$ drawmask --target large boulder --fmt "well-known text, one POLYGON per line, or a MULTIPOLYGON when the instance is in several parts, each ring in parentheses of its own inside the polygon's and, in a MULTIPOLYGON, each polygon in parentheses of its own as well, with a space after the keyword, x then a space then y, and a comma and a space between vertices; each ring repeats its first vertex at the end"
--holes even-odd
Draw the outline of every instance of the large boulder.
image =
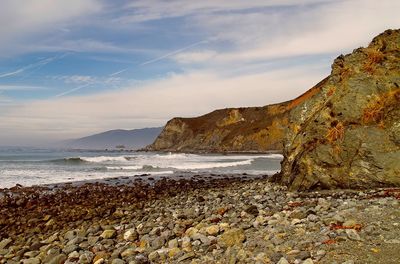
POLYGON ((326 189, 337 188, 365 188, 385 186, 400 186, 400 30, 388 30, 375 38, 367 48, 360 48, 345 56, 340 56, 333 62, 331 75, 321 87, 321 91, 315 94, 308 100, 302 102, 289 112, 289 125, 284 142, 284 159, 282 163, 282 171, 277 180, 286 185, 292 190, 326 189))

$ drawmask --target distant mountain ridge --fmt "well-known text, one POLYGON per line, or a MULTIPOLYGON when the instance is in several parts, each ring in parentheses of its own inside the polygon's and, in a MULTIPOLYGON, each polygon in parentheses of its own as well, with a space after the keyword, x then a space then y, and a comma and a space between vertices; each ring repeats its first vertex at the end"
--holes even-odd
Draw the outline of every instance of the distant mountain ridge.
POLYGON ((94 149, 114 149, 118 146, 122 147, 123 146, 127 149, 138 149, 142 148, 147 145, 152 143, 160 133, 164 127, 154 127, 152 128, 148 128, 128 130, 119 129, 115 130, 112 130, 92 135, 76 139, 67 140, 60 143, 63 147, 71 148, 94 149))

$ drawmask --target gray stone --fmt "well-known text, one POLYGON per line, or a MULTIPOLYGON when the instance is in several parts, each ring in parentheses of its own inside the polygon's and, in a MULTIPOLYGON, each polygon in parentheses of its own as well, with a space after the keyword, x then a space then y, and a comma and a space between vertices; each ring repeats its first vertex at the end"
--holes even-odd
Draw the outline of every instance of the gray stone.
POLYGON ((48 263, 49 264, 62 264, 67 260, 67 256, 64 254, 60 254, 52 258, 51 259, 48 263))
POLYGON ((166 238, 164 237, 159 237, 155 238, 155 239, 151 241, 151 247, 154 249, 158 249, 162 247, 166 242, 166 238))
POLYGON ((131 247, 126 249, 121 253, 121 257, 125 259, 135 255, 136 253, 136 249, 135 247, 131 247))
POLYGON ((140 255, 135 256, 135 260, 137 264, 148 264, 149 262, 148 258, 142 254, 138 254, 140 255))
POLYGON ((314 261, 310 258, 309 258, 305 260, 301 263, 304 264, 314 264, 314 261))
POLYGON ((66 244, 69 245, 78 245, 82 242, 86 240, 86 238, 84 237, 76 237, 72 239, 66 244))
POLYGON ((75 230, 70 230, 72 231, 67 231, 64 236, 64 237, 66 240, 70 240, 74 239, 77 235, 77 231, 75 230))
POLYGON ((47 250, 47 255, 57 255, 61 253, 61 251, 59 247, 53 247, 47 250))
POLYGON ((356 263, 352 260, 348 260, 342 263, 343 264, 352 264, 356 263))
POLYGON ((68 259, 77 260, 79 259, 80 255, 77 251, 74 251, 69 254, 68 255, 68 259))
POLYGON ((284 242, 284 238, 283 240, 282 238, 278 236, 274 236, 271 240, 271 241, 275 246, 280 245, 284 242))
POLYGON ((239 228, 235 228, 226 231, 219 237, 218 242, 220 244, 227 247, 238 245, 242 244, 246 237, 244 233, 244 230, 239 228))
POLYGON ((197 240, 201 241, 202 244, 206 246, 210 245, 211 244, 211 240, 206 236, 202 234, 198 233, 196 235, 195 233, 192 237, 193 240, 197 240))
POLYGON ((94 259, 94 255, 93 253, 89 251, 85 251, 79 258, 79 262, 83 264, 88 264, 92 263, 93 257, 94 259))
POLYGON ((307 220, 311 222, 315 222, 318 221, 318 216, 317 216, 314 214, 310 214, 309 216, 308 214, 307 220))
POLYGON ((94 246, 99 240, 99 237, 95 236, 89 236, 88 238, 88 242, 90 246, 94 246))
POLYGON ((295 257, 301 260, 304 260, 310 258, 311 256, 310 252, 306 251, 302 251, 295 257))
POLYGON ((8 239, 10 238, 6 239, 3 239, 0 243, 0 249, 5 249, 12 241, 12 239, 8 239))
POLYGON ((193 252, 189 252, 187 253, 178 259, 177 262, 181 262, 192 258, 195 257, 195 253, 193 252))
POLYGON ((137 234, 136 229, 133 228, 128 230, 124 233, 124 239, 128 241, 134 241, 138 239, 138 232, 137 234))
POLYGON ((24 257, 31 258, 33 258, 40 254, 40 251, 29 251, 24 253, 24 257))
POLYGON ((179 244, 177 239, 176 238, 171 240, 168 242, 168 247, 171 248, 177 248, 179 244))
POLYGON ((352 229, 346 229, 346 233, 348 238, 351 240, 357 241, 361 241, 361 237, 359 235, 356 230, 352 229))
POLYGON ((68 255, 70 253, 77 250, 78 248, 79 247, 75 244, 71 244, 73 245, 68 245, 64 247, 62 251, 66 254, 68 255))
POLYGON ((123 260, 118 258, 114 259, 113 259, 111 263, 112 264, 123 264, 127 263, 123 260))
POLYGON ((93 235, 100 231, 101 227, 100 229, 100 226, 94 225, 96 226, 92 226, 87 229, 87 234, 91 234, 93 235))
POLYGON ((59 238, 59 233, 57 233, 59 232, 55 233, 46 239, 47 240, 42 241, 42 243, 47 244, 53 243, 53 242, 58 240, 59 238))
POLYGON ((398 239, 391 239, 383 241, 388 244, 400 244, 400 240, 398 239))
POLYGON ((154 262, 160 257, 157 251, 155 251, 151 252, 148 256, 148 259, 152 262, 154 262))
POLYGON ((40 264, 41 262, 39 258, 30 258, 28 259, 24 259, 22 260, 22 264, 40 264))
POLYGON ((289 264, 288 260, 286 258, 282 257, 281 258, 277 263, 278 264, 289 264))
POLYGON ((109 230, 104 230, 102 234, 100 236, 105 239, 111 239, 115 237, 116 237, 117 233, 116 230, 107 229, 109 230))

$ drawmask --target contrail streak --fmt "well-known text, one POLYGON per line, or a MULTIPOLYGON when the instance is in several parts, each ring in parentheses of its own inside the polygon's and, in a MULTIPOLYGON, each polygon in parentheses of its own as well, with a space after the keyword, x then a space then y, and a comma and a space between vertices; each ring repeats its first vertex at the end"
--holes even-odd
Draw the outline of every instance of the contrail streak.
POLYGON ((82 89, 86 87, 92 85, 90 84, 84 84, 86 85, 79 86, 64 92, 59 94, 55 96, 54 97, 56 98, 64 96, 71 93, 82 89))
POLYGON ((63 53, 65 54, 58 55, 44 59, 32 64, 30 64, 26 66, 11 72, 4 73, 0 74, 0 78, 2 78, 14 76, 22 73, 27 71, 28 70, 37 68, 41 69, 40 68, 56 60, 62 59, 63 58, 69 54, 70 53, 63 53))
MULTIPOLYGON (((204 40, 197 42, 187 46, 174 51, 168 53, 161 56, 144 62, 138 65, 139 67, 142 66, 157 62, 164 59, 177 54, 194 47, 209 42, 208 40, 204 40)), ((54 97, 56 98, 61 97, 63 96, 79 90, 86 87, 90 85, 91 84, 85 84, 87 85, 80 86, 67 91, 59 94, 54 97)), ((109 74, 110 77, 116 76, 128 70, 130 68, 126 68, 119 71, 109 74)))
POLYGON ((24 72, 24 70, 26 69, 23 68, 19 69, 15 71, 6 73, 0 74, 0 78, 2 78, 16 75, 20 73, 24 72))
POLYGON ((204 41, 200 41, 185 47, 171 52, 157 58, 150 60, 147 61, 140 64, 138 65, 141 66, 142 66, 156 62, 171 56, 174 55, 178 54, 186 50, 204 43, 205 43, 209 42, 206 40, 202 40, 204 41))
POLYGON ((110 77, 112 77, 120 74, 128 70, 128 68, 126 68, 124 69, 119 71, 109 74, 110 77))
MULTIPOLYGON (((200 41, 187 46, 174 51, 168 53, 161 56, 144 62, 139 64, 138 66, 143 66, 149 64, 154 63, 158 61, 162 60, 169 57, 180 53, 186 50, 194 47, 204 43, 208 43, 208 40, 202 40, 204 41, 200 41)), ((118 75, 128 70, 130 68, 126 68, 108 75, 112 77, 118 75)))

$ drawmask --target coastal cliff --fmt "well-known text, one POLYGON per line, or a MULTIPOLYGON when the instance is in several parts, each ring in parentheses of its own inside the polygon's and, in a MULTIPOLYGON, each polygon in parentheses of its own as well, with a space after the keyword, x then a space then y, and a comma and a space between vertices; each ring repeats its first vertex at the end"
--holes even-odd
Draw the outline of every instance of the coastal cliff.
POLYGON ((282 152, 283 146, 283 140, 288 123, 288 114, 295 106, 301 103, 320 91, 320 87, 325 81, 325 80, 320 83, 302 95, 295 99, 287 102, 261 107, 232 108, 217 110, 202 116, 193 118, 174 118, 168 122, 163 130, 154 143, 145 148, 149 151, 196 152, 266 152, 271 151, 282 152))
POLYGON ((400 186, 400 30, 388 30, 373 39, 368 47, 355 49, 351 54, 339 56, 333 63, 330 75, 304 94, 291 101, 262 107, 234 108, 218 110, 197 118, 175 118, 169 121, 154 143, 145 149, 154 151, 207 152, 255 152, 278 151, 284 154, 281 174, 274 177, 275 181, 288 186, 292 190, 328 189, 337 188, 368 188, 388 186, 400 186))
POLYGON ((400 30, 388 30, 375 38, 367 48, 360 48, 345 56, 340 56, 333 62, 331 75, 321 87, 321 91, 308 100, 304 101, 290 111, 289 116, 289 126, 284 139, 284 156, 281 175, 276 179, 293 190, 299 190, 341 188, 368 188, 386 186, 400 186, 400 52, 400 30))

